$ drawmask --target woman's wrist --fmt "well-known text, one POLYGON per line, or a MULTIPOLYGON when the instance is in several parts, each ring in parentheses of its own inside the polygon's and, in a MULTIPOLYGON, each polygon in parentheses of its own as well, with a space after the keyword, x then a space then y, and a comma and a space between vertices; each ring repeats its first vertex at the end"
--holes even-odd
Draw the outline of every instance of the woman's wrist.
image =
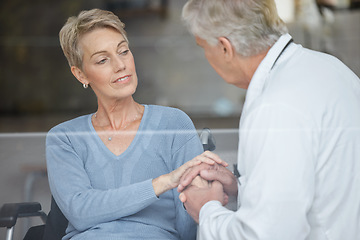
POLYGON ((162 175, 152 180, 152 184, 154 189, 155 194, 159 197, 161 194, 171 189, 171 187, 169 185, 170 180, 168 174, 164 174, 166 175, 162 175))

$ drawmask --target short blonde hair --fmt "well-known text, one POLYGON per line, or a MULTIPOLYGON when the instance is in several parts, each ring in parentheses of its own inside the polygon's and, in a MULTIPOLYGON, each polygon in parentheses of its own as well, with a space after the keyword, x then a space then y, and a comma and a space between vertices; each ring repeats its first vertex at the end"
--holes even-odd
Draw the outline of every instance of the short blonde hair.
POLYGON ((284 22, 279 18, 274 0, 189 0, 185 5, 183 9, 182 16, 183 20, 189 29, 191 33, 205 40, 212 45, 217 45, 219 37, 225 37, 229 39, 239 54, 243 56, 249 56, 256 55, 274 44, 281 35, 287 32, 287 28, 284 22))
POLYGON ((59 33, 60 44, 64 54, 67 59, 70 66, 75 66, 82 69, 82 60, 83 54, 81 49, 79 46, 79 39, 85 34, 99 28, 111 28, 121 33, 127 43, 128 43, 128 39, 124 29, 125 25, 113 12, 97 9, 91 9, 93 10, 84 11, 80 12, 78 16, 70 17, 62 28, 59 33))

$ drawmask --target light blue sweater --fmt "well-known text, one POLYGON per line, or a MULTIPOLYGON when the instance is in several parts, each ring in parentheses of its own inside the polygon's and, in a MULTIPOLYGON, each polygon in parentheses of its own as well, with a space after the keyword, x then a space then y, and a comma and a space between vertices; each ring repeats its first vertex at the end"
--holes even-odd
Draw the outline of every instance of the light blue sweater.
POLYGON ((91 115, 87 115, 62 123, 49 131, 46 142, 46 156, 50 187, 54 198, 69 222, 65 239, 107 240, 142 239, 182 239, 186 240, 195 239, 196 233, 196 224, 187 213, 179 200, 176 188, 168 191, 157 198, 153 190, 152 179, 172 171, 202 152, 202 146, 192 122, 188 116, 180 110, 172 108, 150 105, 145 105, 145 111, 138 132, 131 144, 125 152, 118 156, 114 155, 104 144, 96 133, 91 122, 91 115))

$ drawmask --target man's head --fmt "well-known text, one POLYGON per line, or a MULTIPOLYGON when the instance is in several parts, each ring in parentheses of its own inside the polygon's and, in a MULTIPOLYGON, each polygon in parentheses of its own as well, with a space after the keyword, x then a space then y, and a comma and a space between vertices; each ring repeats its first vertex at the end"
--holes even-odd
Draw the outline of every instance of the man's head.
POLYGON ((287 28, 283 21, 279 18, 274 0, 189 0, 183 8, 182 18, 192 34, 205 40, 211 45, 217 45, 219 37, 225 37, 231 42, 237 53, 245 57, 253 56, 265 51, 275 43, 282 34, 287 33, 287 28))

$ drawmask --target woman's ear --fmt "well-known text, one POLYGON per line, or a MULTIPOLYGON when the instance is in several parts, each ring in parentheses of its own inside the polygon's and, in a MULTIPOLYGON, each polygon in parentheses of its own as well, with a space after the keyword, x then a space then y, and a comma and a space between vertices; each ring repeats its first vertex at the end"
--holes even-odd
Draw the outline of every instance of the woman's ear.
POLYGON ((235 50, 233 46, 229 40, 228 38, 224 37, 219 37, 219 43, 222 49, 222 53, 224 54, 225 60, 229 61, 233 60, 232 59, 235 55, 235 50))
POLYGON ((73 75, 77 78, 77 80, 83 84, 89 85, 87 84, 89 84, 85 75, 82 71, 82 70, 75 66, 71 66, 71 71, 73 75))

